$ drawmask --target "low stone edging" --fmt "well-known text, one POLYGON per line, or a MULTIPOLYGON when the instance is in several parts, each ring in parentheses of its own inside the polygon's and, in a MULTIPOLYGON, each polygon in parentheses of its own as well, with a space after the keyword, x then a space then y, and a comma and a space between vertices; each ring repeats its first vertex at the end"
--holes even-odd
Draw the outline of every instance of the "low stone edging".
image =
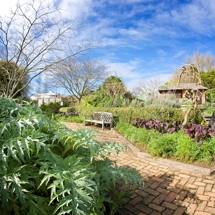
POLYGON ((135 156, 141 159, 147 160, 147 161, 151 162, 155 162, 161 165, 163 165, 167 166, 171 168, 177 168, 179 169, 188 171, 193 172, 204 175, 210 175, 214 173, 215 173, 215 166, 210 168, 200 167, 195 165, 183 163, 180 162, 167 159, 159 158, 152 157, 150 154, 143 152, 142 152, 129 141, 119 133, 113 128, 112 127, 112 132, 116 135, 119 140, 121 139, 132 151, 135 156))

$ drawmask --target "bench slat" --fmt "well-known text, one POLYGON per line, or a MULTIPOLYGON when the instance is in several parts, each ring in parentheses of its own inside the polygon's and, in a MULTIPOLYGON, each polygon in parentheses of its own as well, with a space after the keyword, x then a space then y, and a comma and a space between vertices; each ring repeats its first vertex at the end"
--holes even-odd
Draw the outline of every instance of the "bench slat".
POLYGON ((87 118, 87 116, 85 116, 84 123, 86 126, 86 122, 96 123, 98 124, 102 124, 102 130, 104 130, 104 126, 105 124, 109 124, 111 129, 112 126, 113 114, 109 112, 94 112, 90 119, 87 118))

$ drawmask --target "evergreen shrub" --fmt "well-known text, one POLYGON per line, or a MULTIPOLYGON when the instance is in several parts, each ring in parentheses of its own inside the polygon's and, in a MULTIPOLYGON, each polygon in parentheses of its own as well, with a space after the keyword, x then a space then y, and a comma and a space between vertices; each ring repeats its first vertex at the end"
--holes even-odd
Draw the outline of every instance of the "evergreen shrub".
POLYGON ((133 123, 133 121, 137 118, 144 118, 159 119, 163 121, 168 121, 173 122, 175 121, 179 123, 179 124, 182 123, 183 119, 183 113, 181 109, 175 108, 163 108, 153 107, 145 108, 147 107, 141 108, 133 108, 129 107, 117 108, 106 108, 100 107, 102 108, 96 107, 92 107, 88 108, 76 107, 77 111, 83 116, 84 115, 92 115, 94 111, 95 112, 103 111, 106 112, 112 112, 119 122, 133 123))
POLYGON ((52 112, 57 111, 61 108, 61 106, 59 102, 53 102, 49 103, 44 103, 40 106, 41 110, 48 112, 52 112))

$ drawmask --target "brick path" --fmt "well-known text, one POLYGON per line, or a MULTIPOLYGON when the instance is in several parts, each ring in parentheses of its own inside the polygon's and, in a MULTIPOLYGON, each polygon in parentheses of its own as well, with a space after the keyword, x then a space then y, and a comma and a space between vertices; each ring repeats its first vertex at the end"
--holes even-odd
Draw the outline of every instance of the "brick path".
MULTIPOLYGON (((131 153, 121 153, 119 155, 112 154, 110 158, 116 160, 119 165, 135 168, 142 176, 145 182, 145 186, 144 190, 136 188, 136 192, 130 198, 119 212, 119 215, 196 215, 211 215, 215 214, 215 175, 207 176, 189 171, 181 170, 173 167, 169 167, 156 163, 156 161, 152 162, 136 157, 131 153)), ((123 143, 123 139, 120 138, 111 131, 106 128, 103 132, 101 129, 94 126, 89 126, 92 128, 99 131, 99 132, 96 138, 100 141, 115 141, 123 143)), ((83 124, 63 123, 70 128, 74 129, 83 127, 83 124)))

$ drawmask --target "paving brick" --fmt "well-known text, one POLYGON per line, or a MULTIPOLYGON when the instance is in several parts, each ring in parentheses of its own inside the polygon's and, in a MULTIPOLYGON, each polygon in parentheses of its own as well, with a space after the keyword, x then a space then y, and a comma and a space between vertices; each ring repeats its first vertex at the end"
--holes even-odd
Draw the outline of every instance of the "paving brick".
POLYGON ((163 211, 162 215, 171 215, 175 212, 173 210, 167 209, 164 211, 163 211))
POLYGON ((160 187, 159 186, 156 190, 161 193, 167 195, 171 192, 170 191, 166 189, 160 187))
POLYGON ((197 196, 199 193, 200 195, 204 194, 205 187, 198 187, 197 191, 196 192, 197 196))
POLYGON ((211 213, 203 212, 196 211, 194 214, 195 215, 211 215, 211 213))
POLYGON ((138 195, 135 193, 131 195, 130 198, 132 199, 136 197, 138 195))
POLYGON ((201 182, 203 180, 202 175, 200 178, 200 176, 196 178, 196 182, 201 182))
POLYGON ((211 197, 215 197, 215 193, 213 192, 205 192, 204 195, 207 196, 211 197))
POLYGON ((185 207, 178 207, 174 213, 172 214, 175 215, 183 215, 186 209, 185 207))
POLYGON ((127 204, 123 206, 123 209, 127 209, 126 210, 135 214, 139 212, 140 211, 136 208, 128 204, 127 204))
POLYGON ((209 207, 206 206, 205 209, 204 213, 205 212, 209 212, 207 213, 215 214, 215 208, 209 207))
POLYGON ((158 196, 160 193, 157 191, 150 188, 147 188, 145 191, 150 194, 156 196, 158 196))
POLYGON ((147 205, 152 202, 153 202, 153 201, 155 197, 156 196, 150 195, 149 194, 148 198, 144 198, 143 200, 143 204, 147 205))
POLYGON ((165 180, 159 177, 152 177, 152 180, 160 182, 163 182, 165 180))
POLYGON ((210 197, 209 196, 201 195, 197 195, 198 199, 203 200, 204 200, 208 201, 210 197))
POLYGON ((179 183, 179 180, 177 179, 173 179, 171 183, 169 185, 174 187, 175 186, 179 183))
POLYGON ((154 189, 158 187, 160 184, 160 182, 156 182, 158 181, 155 182, 150 185, 150 188, 154 189))
POLYGON ((189 189, 197 189, 199 187, 197 185, 191 184, 186 184, 186 186, 185 187, 189 189))
POLYGON ((187 182, 189 184, 193 184, 195 182, 196 178, 196 177, 191 176, 187 182))
POLYGON ((190 215, 194 214, 195 210, 197 207, 197 205, 195 204, 190 204, 187 208, 186 212, 190 215))
POLYGON ((174 192, 178 194, 182 191, 181 190, 175 187, 173 188, 168 186, 168 190, 172 192, 174 192))
POLYGON ((162 205, 163 206, 166 208, 173 210, 175 210, 179 207, 175 204, 167 202, 163 202, 162 205))
POLYGON ((163 194, 160 194, 160 195, 156 197, 153 201, 154 203, 160 205, 167 196, 163 194))
POLYGON ((143 190, 139 190, 135 192, 137 193, 136 194, 145 198, 150 195, 143 190))
POLYGON ((205 191, 211 191, 213 186, 212 184, 207 184, 205 188, 205 191))
POLYGON ((154 210, 161 212, 165 210, 165 207, 161 206, 158 205, 154 203, 150 203, 148 206, 154 210))
POLYGON ((214 184, 214 180, 204 179, 203 178, 202 182, 210 184, 214 184))
POLYGON ((202 201, 202 202, 198 204, 198 206, 196 210, 199 211, 203 212, 207 204, 207 201, 202 201))
POLYGON ((213 201, 209 201, 207 205, 209 207, 214 207, 215 203, 214 205, 215 202, 213 201))
POLYGON ((142 212, 148 214, 152 213, 153 210, 147 206, 144 205, 140 203, 140 204, 135 205, 135 208, 138 209, 142 212))
POLYGON ((190 177, 190 175, 184 174, 179 174, 178 176, 182 178, 186 178, 189 179, 190 177))
POLYGON ((178 194, 174 192, 172 192, 166 197, 165 201, 169 202, 173 202, 178 194))
POLYGON ((206 184, 207 183, 200 182, 196 182, 198 181, 194 182, 194 185, 200 186, 204 186, 205 188, 206 184))
POLYGON ((190 171, 184 170, 179 170, 179 173, 183 174, 190 175, 190 171))
MULTIPOLYGON (((128 215, 132 215, 136 214, 127 210, 121 209, 117 211, 117 215, 126 215, 124 214, 128 215)), ((145 213, 144 215, 146 215, 145 213)))
POLYGON ((165 181, 164 182, 160 184, 160 187, 165 189, 169 186, 169 182, 165 181))
POLYGON ((182 190, 178 195, 176 198, 178 200, 184 200, 186 197, 188 193, 189 192, 185 191, 182 190))
POLYGON ((143 200, 143 198, 139 196, 138 196, 134 198, 130 201, 129 202, 130 205, 135 205, 143 200))
POLYGON ((161 215, 161 213, 157 211, 153 211, 150 215, 161 215))

